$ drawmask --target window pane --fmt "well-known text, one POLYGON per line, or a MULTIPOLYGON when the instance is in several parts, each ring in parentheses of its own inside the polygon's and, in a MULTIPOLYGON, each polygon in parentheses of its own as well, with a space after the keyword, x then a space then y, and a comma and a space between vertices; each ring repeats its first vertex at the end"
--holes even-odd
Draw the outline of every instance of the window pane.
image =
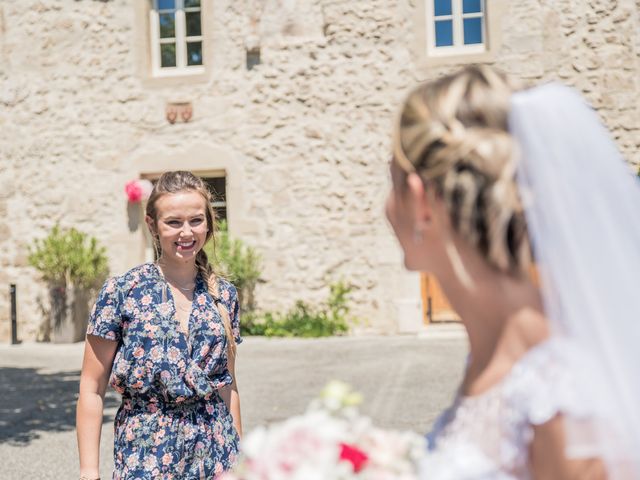
POLYGON ((436 47, 449 46, 453 46, 453 23, 450 19, 445 21, 435 21, 436 47))
POLYGON ((202 179, 206 182, 206 183, 212 195, 212 200, 215 202, 226 202, 226 177, 206 177, 202 179))
POLYGON ((463 0, 463 13, 475 13, 482 12, 482 0, 463 0))
POLYGON ((157 5, 158 3, 158 8, 159 10, 170 9, 174 9, 175 7, 175 0, 158 0, 157 5))
POLYGON ((160 34, 160 38, 171 38, 175 37, 175 16, 172 12, 167 14, 159 14, 160 34))
POLYGON ((201 36, 201 19, 200 12, 185 12, 186 20, 186 32, 187 36, 201 36))
POLYGON ((464 44, 479 44, 483 43, 482 32, 482 18, 473 18, 469 19, 463 19, 464 27, 464 44))
POLYGON ((227 219, 226 197, 226 181, 225 177, 210 177, 208 178, 203 178, 212 194, 212 198, 215 208, 216 220, 218 221, 227 219))
POLYGON ((187 42, 187 65, 202 65, 202 42, 198 41, 199 42, 187 42))
POLYGON ((170 67, 176 67, 176 49, 175 44, 160 44, 161 52, 161 68, 170 67))
POLYGON ((184 6, 185 8, 200 7, 200 0, 185 0, 184 2, 184 6))
POLYGON ((448 15, 452 15, 452 9, 451 0, 434 0, 434 16, 448 15))

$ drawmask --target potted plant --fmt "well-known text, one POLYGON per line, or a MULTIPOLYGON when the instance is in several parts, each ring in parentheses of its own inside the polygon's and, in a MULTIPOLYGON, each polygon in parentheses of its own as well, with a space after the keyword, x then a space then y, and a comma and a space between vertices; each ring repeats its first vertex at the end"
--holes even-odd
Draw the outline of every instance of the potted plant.
POLYGON ((108 274, 107 258, 105 248, 99 245, 96 239, 74 228, 63 229, 56 225, 45 239, 36 239, 30 250, 28 260, 31 266, 37 269, 48 285, 49 297, 49 307, 43 323, 42 334, 42 341, 67 342, 81 341, 84 336, 92 296, 108 274))

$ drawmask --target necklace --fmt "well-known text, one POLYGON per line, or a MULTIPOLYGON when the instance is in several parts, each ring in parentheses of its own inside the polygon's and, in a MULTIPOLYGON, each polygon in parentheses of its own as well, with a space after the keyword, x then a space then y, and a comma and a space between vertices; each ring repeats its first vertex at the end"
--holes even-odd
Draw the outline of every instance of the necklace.
POLYGON ((167 279, 167 281, 171 287, 173 287, 186 292, 190 292, 194 289, 195 285, 195 281, 188 287, 182 287, 178 285, 173 281, 167 279))
POLYGON ((161 275, 170 286, 178 289, 185 292, 191 292, 195 287, 196 283, 195 278, 189 286, 185 287, 180 285, 175 281, 167 277, 162 268, 162 264, 160 262, 156 263, 161 275))

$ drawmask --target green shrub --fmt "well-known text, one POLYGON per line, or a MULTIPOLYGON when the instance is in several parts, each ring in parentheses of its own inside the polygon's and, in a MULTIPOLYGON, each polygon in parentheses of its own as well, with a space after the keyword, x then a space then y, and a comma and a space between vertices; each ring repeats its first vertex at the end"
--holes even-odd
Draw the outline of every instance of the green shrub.
POLYGON ((214 248, 214 242, 210 242, 205 246, 205 250, 218 272, 234 284, 238 291, 240 306, 243 314, 248 314, 255 309, 254 291, 261 274, 261 257, 253 248, 245 244, 242 240, 231 237, 228 231, 227 221, 222 221, 217 224, 215 239, 215 252, 214 248))
POLYGON ((28 263, 37 269, 49 286, 49 308, 43 323, 42 339, 50 342, 52 328, 60 329, 64 324, 69 323, 71 332, 66 340, 77 341, 83 338, 88 312, 88 303, 92 301, 91 296, 106 278, 108 274, 108 262, 105 248, 98 245, 97 240, 74 228, 63 230, 56 224, 45 239, 37 239, 29 250, 28 263), (72 303, 68 305, 69 292, 71 292, 72 303), (65 322, 68 317, 71 322, 65 322), (67 316, 71 311, 71 317, 67 316))
POLYGON ((74 228, 63 230, 56 224, 47 237, 41 240, 36 239, 28 257, 29 264, 38 270, 45 281, 57 284, 64 284, 71 283, 76 286, 84 288, 94 288, 104 281, 108 273, 108 263, 105 248, 98 245, 97 240, 74 228))
POLYGON ((241 311, 240 320, 240 327, 242 336, 261 336, 265 335, 265 328, 264 317, 255 311, 241 311))
POLYGON ((319 306, 314 306, 300 300, 295 303, 294 307, 284 313, 276 313, 268 312, 261 318, 254 314, 247 319, 243 316, 241 320, 241 325, 244 335, 262 335, 272 337, 323 337, 347 333, 352 320, 349 316, 350 310, 349 306, 351 287, 343 282, 338 282, 331 285, 328 299, 319 306))

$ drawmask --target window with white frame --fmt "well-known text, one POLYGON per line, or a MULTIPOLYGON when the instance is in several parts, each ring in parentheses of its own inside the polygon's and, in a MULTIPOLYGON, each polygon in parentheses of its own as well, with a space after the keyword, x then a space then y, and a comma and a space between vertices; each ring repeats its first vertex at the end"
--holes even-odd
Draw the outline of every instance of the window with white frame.
POLYGON ((487 48, 485 0, 428 0, 426 9, 427 17, 427 38, 428 56, 435 56, 478 53, 485 52, 487 48))
POLYGON ((201 12, 201 0, 153 0, 153 7, 150 12, 151 18, 152 62, 154 74, 159 75, 165 75, 191 73, 200 73, 204 71, 203 62, 203 42, 201 12))

